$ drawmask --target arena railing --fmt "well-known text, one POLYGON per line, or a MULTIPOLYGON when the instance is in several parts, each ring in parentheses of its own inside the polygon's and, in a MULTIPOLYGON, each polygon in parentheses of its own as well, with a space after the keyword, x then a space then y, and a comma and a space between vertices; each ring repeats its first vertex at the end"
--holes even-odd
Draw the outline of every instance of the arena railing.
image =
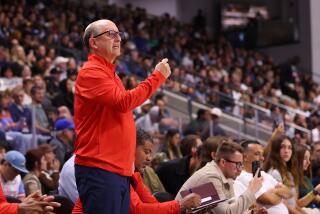
MULTIPOLYGON (((227 109, 220 108, 223 112, 220 118, 220 124, 225 131, 233 137, 240 138, 245 138, 257 140, 265 144, 270 139, 273 129, 272 125, 273 121, 271 117, 271 111, 263 107, 245 101, 235 100, 230 96, 221 92, 218 92, 219 95, 228 99, 232 104, 234 108, 225 110, 227 109), (251 117, 240 113, 245 111, 245 109, 249 109, 252 113, 251 117)), ((169 100, 168 107, 175 111, 180 123, 189 121, 194 119, 197 111, 201 108, 209 110, 214 107, 221 107, 201 103, 194 101, 179 92, 174 92, 166 89, 162 89, 162 92, 168 96, 169 100)), ((311 132, 312 131, 293 123, 285 123, 286 134, 292 138, 296 130, 297 130, 305 134, 310 142, 312 140, 311 132)), ((292 109, 288 108, 287 111, 291 112, 292 109)), ((179 125, 180 129, 184 125, 179 125)), ((298 114, 300 112, 293 111, 298 114)))

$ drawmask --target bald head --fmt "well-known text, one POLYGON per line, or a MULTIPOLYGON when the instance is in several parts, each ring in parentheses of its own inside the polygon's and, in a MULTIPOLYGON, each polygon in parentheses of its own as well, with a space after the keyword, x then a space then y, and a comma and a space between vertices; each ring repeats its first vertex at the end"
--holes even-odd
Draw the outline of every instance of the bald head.
POLYGON ((91 36, 96 35, 100 33, 107 28, 111 27, 116 26, 115 23, 109 20, 105 19, 100 19, 102 20, 98 20, 91 23, 86 27, 83 37, 83 40, 85 47, 89 49, 90 51, 90 47, 89 40, 91 36))

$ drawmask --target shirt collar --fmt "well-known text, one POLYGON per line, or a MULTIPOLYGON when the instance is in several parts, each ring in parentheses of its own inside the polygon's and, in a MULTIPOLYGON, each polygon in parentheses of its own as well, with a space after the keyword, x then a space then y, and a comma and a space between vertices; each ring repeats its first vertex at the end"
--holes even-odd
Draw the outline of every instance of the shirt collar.
POLYGON ((215 161, 216 160, 212 160, 212 161, 207 164, 209 164, 213 167, 215 171, 218 171, 221 176, 222 182, 225 184, 229 184, 229 181, 228 180, 224 175, 219 167, 215 161))
POLYGON ((98 55, 94 54, 89 54, 88 59, 88 61, 97 61, 99 62, 108 68, 112 71, 115 72, 116 65, 112 63, 109 62, 102 57, 98 55))

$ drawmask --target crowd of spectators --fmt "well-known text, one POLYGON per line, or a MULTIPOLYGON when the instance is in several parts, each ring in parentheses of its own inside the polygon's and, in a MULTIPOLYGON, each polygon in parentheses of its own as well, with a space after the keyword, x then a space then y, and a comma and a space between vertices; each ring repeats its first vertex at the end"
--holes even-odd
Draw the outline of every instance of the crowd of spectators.
MULTIPOLYGON (((205 27, 195 19, 193 23, 182 23, 167 14, 158 17, 147 14, 146 10, 141 8, 133 8, 130 4, 123 8, 115 5, 99 6, 95 4, 87 6, 72 1, 25 1, 14 1, 9 3, 5 1, 0 10, 0 65, 2 78, 1 85, 2 89, 11 89, 22 82, 26 93, 30 93, 30 76, 39 84, 46 84, 46 97, 50 99, 54 106, 66 105, 72 113, 73 100, 72 92, 77 70, 85 58, 86 54, 82 47, 82 28, 92 21, 102 17, 107 18, 119 23, 119 30, 123 32, 123 55, 117 62, 117 71, 124 79, 129 89, 134 86, 135 76, 145 78, 151 70, 153 63, 164 57, 169 57, 173 70, 172 77, 167 81, 166 88, 181 93, 195 101, 221 108, 224 112, 247 118, 253 118, 258 115, 258 121, 270 126, 274 120, 281 119, 288 123, 292 123, 310 130, 314 129, 312 138, 319 139, 318 127, 320 123, 317 110, 320 90, 318 84, 312 82, 310 74, 302 72, 299 66, 299 58, 295 57, 282 66, 274 63, 272 57, 264 55, 257 51, 234 46, 224 38, 220 37, 214 40, 210 38, 205 27), (262 112, 255 113, 254 108, 243 105, 244 102, 256 104, 266 109, 268 113, 262 112), (281 107, 277 104, 282 104, 297 111, 291 111, 281 107)), ((291 129, 292 135, 298 138, 307 138, 306 133, 291 129)))
MULTIPOLYGON (((320 117, 316 108, 320 101, 320 87, 312 81, 311 76, 300 70, 298 57, 283 65, 275 64, 270 56, 266 56, 257 51, 234 46, 223 37, 212 40, 203 25, 198 23, 182 23, 167 14, 160 16, 150 16, 145 10, 127 5, 123 8, 115 5, 83 5, 76 1, 48 0, 44 1, 2 0, 0 7, 0 109, 1 113, 0 128, 0 177, 5 194, 20 198, 38 190, 48 194, 58 193, 59 172, 64 163, 72 156, 74 137, 73 111, 74 99, 74 88, 78 70, 87 54, 82 47, 82 34, 84 27, 94 20, 105 18, 116 22, 123 34, 123 55, 117 61, 117 70, 127 90, 135 87, 140 77, 145 78, 151 72, 154 63, 165 57, 169 58, 172 69, 172 74, 165 87, 170 90, 184 95, 195 101, 216 107, 210 111, 202 109, 198 111, 197 119, 182 127, 167 108, 168 100, 164 94, 159 94, 134 110, 137 127, 145 130, 155 138, 154 148, 157 153, 152 161, 152 166, 146 169, 143 177, 151 190, 166 190, 174 196, 187 179, 206 162, 201 163, 201 147, 202 141, 209 143, 205 148, 209 149, 212 135, 227 136, 217 122, 222 112, 254 119, 256 115, 254 109, 240 105, 242 102, 253 103, 271 111, 269 115, 260 115, 259 122, 271 125, 273 120, 279 119, 312 130, 312 141, 320 141, 320 117), (4 154, 9 148, 20 152, 11 155, 26 160, 26 165, 17 169, 17 164, 10 162, 10 156, 4 154), (285 110, 276 103, 282 104, 296 110, 296 114, 285 110), (17 171, 24 173, 29 172, 22 180, 17 171)), ((303 142, 312 143, 304 133, 291 129, 296 145, 303 142)), ((314 165, 318 166, 319 158, 312 155, 314 165)), ((313 144, 312 154, 316 153, 318 144, 313 144)), ((319 177, 318 170, 314 170, 315 180, 319 177)), ((227 137, 221 137, 219 142, 225 141, 227 137)), ((215 158, 206 157, 207 162, 215 158)))

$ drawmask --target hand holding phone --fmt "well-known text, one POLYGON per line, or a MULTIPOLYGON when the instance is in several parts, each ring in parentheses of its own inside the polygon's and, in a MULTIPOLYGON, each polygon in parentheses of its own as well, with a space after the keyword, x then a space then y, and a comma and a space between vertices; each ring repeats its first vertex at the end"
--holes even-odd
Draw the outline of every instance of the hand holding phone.
MULTIPOLYGON (((252 164, 252 171, 254 177, 258 169, 260 169, 260 161, 256 160, 257 161, 253 161, 252 164)), ((261 177, 261 170, 259 170, 258 175, 258 177, 261 177)))

